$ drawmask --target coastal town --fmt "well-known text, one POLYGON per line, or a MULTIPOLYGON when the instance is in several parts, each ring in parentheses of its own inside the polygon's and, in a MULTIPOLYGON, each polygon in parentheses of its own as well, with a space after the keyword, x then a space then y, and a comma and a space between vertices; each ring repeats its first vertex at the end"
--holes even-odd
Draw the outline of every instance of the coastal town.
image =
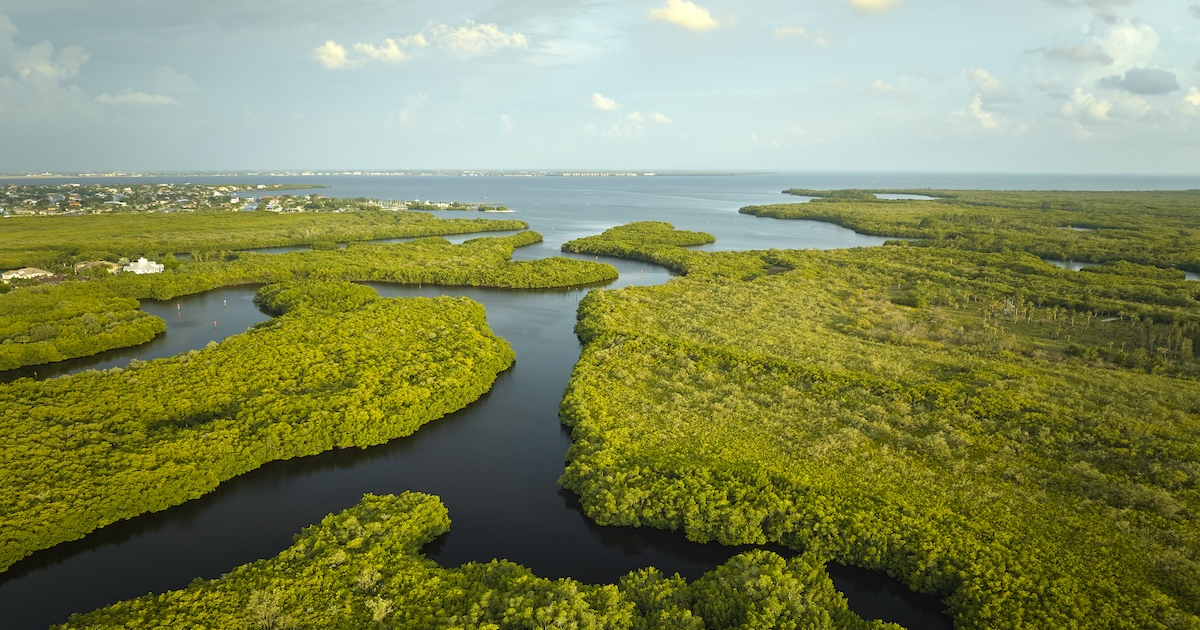
POLYGON ((110 213, 159 213, 213 211, 325 212, 344 212, 369 208, 375 208, 397 211, 456 211, 511 212, 506 206, 423 200, 407 200, 345 199, 307 192, 324 187, 317 185, 273 184, 237 185, 171 184, 90 184, 68 183, 59 185, 27 184, 0 186, 0 217, 31 215, 54 215, 63 216, 110 213))
MULTIPOLYGON (((431 211, 470 211, 492 213, 513 212, 505 206, 456 201, 408 200, 331 197, 313 192, 326 187, 314 184, 230 184, 222 185, 185 183, 115 184, 60 183, 56 184, 0 184, 0 221, 36 220, 39 216, 78 216, 83 215, 220 212, 319 213, 431 211)), ((65 261, 49 270, 34 266, 0 270, 0 293, 17 286, 60 282, 69 278, 84 279, 120 273, 157 273, 177 267, 180 262, 171 254, 159 262, 144 259, 133 261, 128 259, 65 261)))
POLYGON ((288 190, 297 190, 298 186, 275 184, 240 185, 158 184, 90 184, 68 183, 57 185, 26 185, 10 184, 0 188, 0 216, 37 215, 74 215, 125 212, 191 212, 203 210, 254 210, 271 193, 288 190))

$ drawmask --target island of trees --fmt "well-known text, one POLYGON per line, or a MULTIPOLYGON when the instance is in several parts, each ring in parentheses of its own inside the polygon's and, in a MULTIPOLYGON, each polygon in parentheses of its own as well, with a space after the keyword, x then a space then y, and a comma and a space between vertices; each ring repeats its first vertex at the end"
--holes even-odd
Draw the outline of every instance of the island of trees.
POLYGON ((690 585, 677 575, 667 576, 652 568, 630 573, 616 584, 588 585, 569 579, 551 580, 535 576, 527 569, 502 559, 445 569, 421 556, 419 548, 450 529, 448 511, 435 496, 407 493, 397 496, 365 496, 360 504, 302 532, 291 547, 275 557, 240 567, 214 581, 197 581, 184 590, 132 600, 89 614, 73 616, 61 630, 137 628, 324 628, 354 630, 363 628, 460 629, 493 630, 505 629, 720 630, 772 628, 834 628, 848 630, 900 630, 897 625, 865 620, 852 613, 813 557, 801 556, 788 560, 761 550, 737 556, 690 585))
POLYGON ((116 520, 166 508, 210 492, 221 482, 271 461, 353 446, 365 447, 410 434, 423 424, 465 406, 483 394, 515 358, 509 345, 489 331, 482 306, 466 299, 382 299, 369 287, 342 282, 273 285, 262 290, 260 300, 281 315, 242 334, 180 356, 40 381, 21 379, 0 387, 0 435, 6 455, 0 469, 0 571, 33 551, 78 538, 116 520))

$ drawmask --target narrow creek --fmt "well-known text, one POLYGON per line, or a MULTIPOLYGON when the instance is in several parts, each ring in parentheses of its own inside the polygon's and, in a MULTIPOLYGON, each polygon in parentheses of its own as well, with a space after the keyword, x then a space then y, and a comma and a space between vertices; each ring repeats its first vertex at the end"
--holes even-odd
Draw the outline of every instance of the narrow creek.
MULTIPOLYGON (((575 497, 557 486, 570 436, 557 417, 558 405, 581 347, 573 332, 578 302, 587 290, 522 291, 371 284, 383 297, 461 295, 484 303, 491 328, 515 347, 516 365, 500 376, 492 390, 467 408, 426 425, 413 436, 369 449, 350 449, 271 464, 223 484, 211 495, 168 510, 115 524, 80 540, 34 554, 0 575, 0 610, 5 611, 5 629, 42 629, 65 620, 70 613, 91 610, 122 599, 183 587, 196 577, 213 578, 240 564, 276 554, 289 545, 294 534, 328 514, 353 506, 364 493, 394 493, 415 490, 438 495, 451 511, 452 531, 424 549, 428 556, 446 567, 501 557, 522 564, 545 578, 571 577, 589 583, 607 583, 632 570, 648 566, 694 579, 736 554, 739 549, 688 542, 681 534, 642 528, 599 527, 582 515, 575 497)), ((168 321, 167 344, 157 352, 178 353, 267 318, 249 301, 255 287, 231 287, 167 302, 144 302, 143 307, 168 321)), ((916 595, 892 579, 863 570, 830 565, 833 581, 859 615, 897 622, 911 629, 953 627, 936 597, 916 595)), ((622 274, 609 288, 663 283, 672 276, 666 270, 640 262, 608 259, 622 274)), ((518 259, 549 255, 555 246, 548 244, 519 249, 518 259)), ((75 365, 70 372, 97 366, 75 365)))

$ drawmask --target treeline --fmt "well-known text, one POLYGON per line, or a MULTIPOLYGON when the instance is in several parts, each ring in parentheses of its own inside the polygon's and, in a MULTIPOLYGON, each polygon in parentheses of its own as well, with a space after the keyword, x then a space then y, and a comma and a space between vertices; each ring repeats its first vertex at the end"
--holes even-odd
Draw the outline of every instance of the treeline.
POLYGON ((199 351, 104 371, 93 371, 41 381, 22 379, 0 386, 0 437, 6 454, 0 466, 0 571, 33 551, 78 538, 108 523, 173 506, 212 491, 219 483, 270 461, 313 454, 337 447, 369 446, 413 433, 421 425, 477 400, 515 359, 511 348, 487 328, 483 306, 465 299, 362 300, 362 289, 337 282, 276 291, 281 310, 304 301, 304 306, 199 351), (338 303, 348 294, 358 298, 350 303, 338 303), (285 298, 303 294, 304 300, 285 298))
MULTIPOLYGON (((942 594, 959 628, 1199 628, 1200 619, 1200 421, 1194 412, 1200 393, 1193 359, 1162 357, 1176 378, 1145 366, 1135 370, 1071 354, 1071 344, 1099 349, 1118 339, 1134 340, 1146 324, 1131 313, 1153 313, 1154 325, 1190 330, 1198 311, 1192 282, 1116 274, 1061 271, 1020 252, 987 254, 932 247, 885 247, 844 251, 758 252, 724 255, 722 264, 699 262, 710 254, 691 252, 683 260, 686 277, 656 287, 593 291, 581 304, 577 332, 585 346, 560 410, 574 437, 562 485, 580 495, 586 513, 598 523, 680 529, 692 540, 730 544, 776 542, 842 563, 884 571, 919 591, 942 594), (1054 325, 1071 331, 1071 342, 1045 334, 1054 325), (760 270, 747 280, 721 270, 760 270)), ((657 243, 642 252, 666 256, 657 243)))
POLYGON ((561 249, 567 252, 593 254, 620 257, 651 262, 680 273, 688 273, 702 270, 708 274, 739 278, 750 278, 768 271, 771 266, 758 261, 752 261, 741 255, 725 252, 703 253, 685 247, 716 242, 713 235, 701 232, 675 230, 670 223, 653 221, 631 223, 609 229, 599 235, 572 240, 562 244, 561 249))
POLYGON ((76 216, 18 216, 5 219, 5 229, 0 232, 0 269, 34 266, 60 272, 78 261, 132 259, 144 255, 158 260, 168 254, 191 253, 210 258, 212 252, 320 243, 355 242, 379 239, 524 229, 529 225, 517 220, 443 219, 419 212, 397 212, 378 209, 363 201, 335 200, 339 203, 351 203, 354 210, 337 213, 286 213, 207 211, 187 213, 115 214, 76 216))
POLYGON ((539 577, 523 567, 500 559, 446 570, 420 555, 420 547, 449 530, 448 511, 435 496, 407 493, 397 496, 366 496, 358 505, 304 530, 290 547, 277 556, 240 567, 213 581, 197 581, 183 590, 131 600, 87 614, 73 616, 60 630, 139 628, 241 628, 262 629, 301 628, 359 629, 372 627, 420 630, 452 629, 725 630, 755 630, 763 628, 820 628, 854 630, 898 630, 900 626, 862 619, 850 611, 816 558, 805 555, 788 560, 761 550, 742 554, 690 584, 677 575, 665 576, 653 568, 629 573, 616 584, 588 585, 569 579, 551 580, 539 577))
POLYGON ((786 192, 822 197, 806 203, 746 207, 740 210, 743 214, 784 219, 806 219, 834 223, 865 234, 921 239, 923 244, 978 251, 1024 251, 1045 259, 1070 260, 1098 263, 1120 260, 1162 268, 1176 268, 1200 272, 1200 191, 1124 192, 980 191, 913 190, 901 192, 934 196, 935 200, 877 200, 870 191, 856 191, 865 195, 854 195, 844 191, 795 190, 786 192))
POLYGON ((0 372, 30 365, 35 365, 95 354, 113 348, 144 344, 166 330, 165 321, 138 310, 138 300, 118 296, 82 283, 32 286, 0 294, 0 372))
POLYGON ((528 231, 505 237, 482 237, 457 245, 436 237, 398 244, 357 244, 345 250, 332 249, 296 252, 285 254, 229 253, 210 260, 186 262, 159 274, 125 274, 14 290, 0 296, 0 371, 94 354, 104 350, 143 344, 165 330, 165 322, 137 310, 137 299, 166 299, 237 284, 262 284, 308 280, 339 280, 517 288, 553 288, 585 285, 615 279, 618 272, 607 264, 556 257, 531 261, 511 261, 513 249, 542 240, 536 232, 528 231))
POLYGON ((574 253, 586 253, 635 259, 658 263, 673 268, 669 261, 660 260, 666 257, 675 257, 686 256, 687 251, 678 249, 681 247, 707 244, 715 241, 715 237, 708 233, 676 230, 669 223, 654 221, 646 221, 627 224, 609 229, 600 235, 577 239, 563 243, 561 247, 562 251, 574 253))
POLYGON ((379 294, 370 287, 349 282, 303 282, 281 283, 264 286, 255 293, 254 300, 261 308, 275 315, 280 315, 297 310, 303 307, 320 309, 351 310, 363 307, 379 299, 379 294))

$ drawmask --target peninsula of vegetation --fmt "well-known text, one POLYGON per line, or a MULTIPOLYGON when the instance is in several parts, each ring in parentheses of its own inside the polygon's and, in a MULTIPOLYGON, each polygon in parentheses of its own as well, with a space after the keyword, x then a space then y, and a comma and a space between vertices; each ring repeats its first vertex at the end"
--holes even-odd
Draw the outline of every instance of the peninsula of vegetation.
POLYGON ((259 294, 266 307, 284 314, 243 334, 180 356, 41 381, 23 379, 0 387, 0 435, 6 454, 0 469, 0 571, 33 551, 78 538, 117 520, 167 508, 210 492, 221 482, 271 461, 319 453, 328 449, 379 444, 414 432, 419 426, 465 406, 483 394, 514 359, 511 347, 488 330, 482 306, 469 300, 452 298, 383 300, 370 288, 346 282, 270 285, 259 294))
POLYGON ((785 219, 809 219, 834 223, 864 234, 921 239, 934 246, 977 251, 1024 251, 1042 258, 1100 263, 1120 261, 1200 272, 1200 190, 1139 192, 1111 192, 911 190, 877 191, 935 197, 931 200, 877 199, 873 190, 823 191, 792 189, 783 192, 814 198, 806 203, 742 207, 741 213, 785 219))
POLYGON ((628 574, 616 584, 588 585, 569 579, 551 580, 538 577, 525 568, 502 559, 445 569, 420 555, 420 547, 450 529, 448 511, 436 497, 415 493, 396 496, 365 496, 360 504, 304 530, 290 548, 273 558, 245 565, 214 581, 197 581, 184 590, 130 600, 92 613, 73 616, 60 630, 103 630, 136 627, 145 630, 186 627, 205 628, 323 628, 338 629, 385 628, 422 630, 499 629, 723 630, 773 628, 826 628, 842 630, 900 630, 897 625, 864 620, 851 612, 815 559, 805 555, 788 560, 761 550, 736 556, 692 584, 650 568, 628 574))
POLYGON ((167 254, 164 273, 113 275, 104 267, 0 285, 0 371, 92 355, 103 351, 145 343, 166 329, 162 321, 138 310, 138 299, 168 299, 224 286, 318 279, 522 288, 547 288, 585 285, 616 278, 616 270, 607 264, 554 257, 535 261, 510 261, 514 248, 541 241, 538 233, 529 231, 501 238, 478 238, 456 246, 439 237, 395 244, 364 244, 357 241, 382 238, 526 228, 524 222, 451 219, 440 219, 421 213, 368 209, 357 213, 276 215, 264 213, 211 212, 180 215, 132 215, 16 218, 4 224, 15 229, 0 232, 0 260, 9 255, 9 265, 42 263, 51 269, 76 269, 82 261, 186 249, 194 253, 182 262, 167 254), (314 250, 284 254, 265 254, 232 250, 282 244, 313 244, 314 250), (334 240, 350 239, 347 249, 337 249, 334 240))
POLYGON ((1154 194, 1125 213, 1104 204, 1093 216, 1086 201, 1076 211, 1024 209, 1021 219, 1001 206, 954 207, 923 202, 830 202, 744 210, 769 216, 848 217, 914 225, 906 234, 920 241, 861 250, 703 253, 677 247, 699 239, 661 224, 633 224, 564 245, 564 249, 653 260, 687 274, 663 286, 591 292, 581 305, 577 332, 586 345, 561 408, 574 436, 562 485, 580 494, 586 513, 599 523, 679 529, 693 540, 732 544, 778 542, 823 559, 885 571, 916 590, 944 595, 958 628, 1200 628, 1200 416, 1195 345, 1200 339, 1200 285, 1169 268, 1191 265, 1200 212, 1192 193, 1154 194), (1093 273, 1061 270, 1020 249, 1045 253, 1037 233, 1070 244, 1110 262, 1093 273), (1127 243, 1106 256, 1087 231, 1033 229, 1042 220, 1068 225, 1123 226, 1111 242, 1127 243), (1001 232, 1026 235, 1012 247, 985 235, 994 212, 1001 232), (1161 224, 1142 209, 1158 203, 1165 207, 1161 224), (1149 267, 1122 259, 1120 254, 1164 266, 1149 267), (935 211, 939 227, 918 227, 935 211))

